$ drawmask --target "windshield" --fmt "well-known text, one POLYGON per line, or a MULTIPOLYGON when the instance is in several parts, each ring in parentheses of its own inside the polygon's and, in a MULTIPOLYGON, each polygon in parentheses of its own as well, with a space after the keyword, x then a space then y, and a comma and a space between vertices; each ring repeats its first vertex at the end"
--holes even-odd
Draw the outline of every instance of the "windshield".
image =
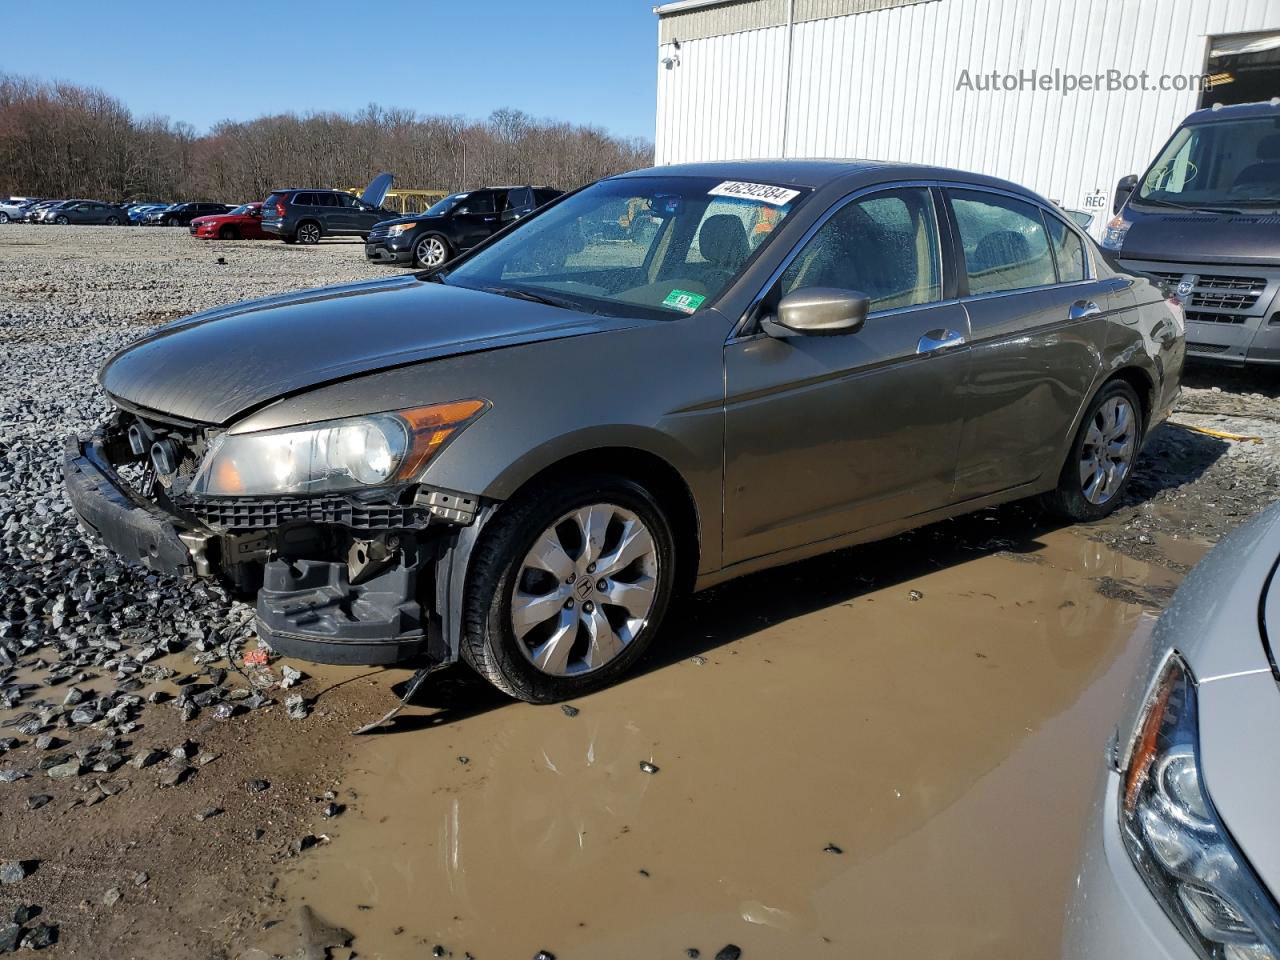
POLYGON ((434 204, 424 212, 423 216, 437 216, 445 214, 462 199, 469 195, 466 193, 457 193, 445 197, 434 204))
POLYGON ((808 190, 699 177, 629 177, 599 182, 551 207, 448 272, 443 278, 451 284, 550 301, 600 314, 622 316, 649 315, 668 317, 691 313, 714 300, 739 275, 755 251, 804 198, 808 190))
POLYGON ((249 204, 244 204, 234 208, 234 209, 229 210, 227 215, 248 215, 251 209, 249 204))
POLYGON ((1144 178, 1138 198, 1146 202, 1198 209, 1236 209, 1248 207, 1274 207, 1280 204, 1280 119, 1265 118, 1228 121, 1185 127, 1178 131, 1144 178))

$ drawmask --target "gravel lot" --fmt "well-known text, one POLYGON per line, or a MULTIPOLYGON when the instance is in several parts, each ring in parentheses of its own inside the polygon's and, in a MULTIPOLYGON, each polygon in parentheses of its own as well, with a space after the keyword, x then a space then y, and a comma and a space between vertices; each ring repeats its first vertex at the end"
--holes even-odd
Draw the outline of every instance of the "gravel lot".
MULTIPOLYGON (((273 894, 279 869, 324 843, 362 803, 343 786, 350 757, 350 730, 388 707, 390 674, 300 669, 317 674, 290 685, 280 662, 244 672, 223 654, 249 640, 250 609, 230 602, 213 584, 176 583, 125 567, 80 534, 60 493, 61 437, 88 430, 106 410, 93 379, 104 357, 151 325, 216 305, 293 289, 392 274, 365 263, 358 243, 326 243, 310 249, 266 241, 200 243, 180 229, 5 226, 0 228, 0 348, 8 374, 0 384, 0 773, 0 955, 18 943, 72 957, 100 957, 109 942, 112 957, 268 957, 251 947, 266 921, 279 935, 269 953, 312 957, 351 938, 273 894), (300 692, 305 704, 291 720, 284 701, 300 692)), ((1199 553, 1178 544, 1211 542, 1280 494, 1280 374, 1202 369, 1192 370, 1175 422, 1158 429, 1123 508, 1111 520, 1081 532, 1128 556, 1180 576, 1199 553)), ((1171 589, 1100 580, 1097 590, 1119 592, 1121 602, 1157 608, 1171 589)), ((1028 522, 1022 506, 992 511, 988 545, 1018 537, 1028 522)))

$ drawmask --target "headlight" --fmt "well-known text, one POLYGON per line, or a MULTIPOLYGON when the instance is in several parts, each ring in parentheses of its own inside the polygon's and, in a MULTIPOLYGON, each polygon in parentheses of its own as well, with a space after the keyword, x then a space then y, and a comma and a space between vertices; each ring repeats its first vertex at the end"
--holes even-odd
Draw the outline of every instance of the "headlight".
POLYGON ((289 428, 236 435, 224 434, 215 440, 192 481, 190 492, 204 496, 306 495, 337 491, 358 490, 412 480, 446 441, 487 408, 484 400, 472 399, 368 416, 329 421, 289 428))
POLYGON ((1117 215, 1107 224, 1101 244, 1104 249, 1118 252, 1123 246, 1125 238, 1131 226, 1130 222, 1124 219, 1123 215, 1117 215))
POLYGON ((413 223, 391 225, 388 230, 388 236, 399 236, 413 229, 417 225, 413 223))
POLYGON ((1135 866, 1161 907, 1205 960, 1280 960, 1280 911, 1227 832, 1216 813, 1203 784, 1198 755, 1198 724, 1195 680, 1176 653, 1166 661, 1144 708, 1123 775, 1119 805, 1121 834, 1135 866))

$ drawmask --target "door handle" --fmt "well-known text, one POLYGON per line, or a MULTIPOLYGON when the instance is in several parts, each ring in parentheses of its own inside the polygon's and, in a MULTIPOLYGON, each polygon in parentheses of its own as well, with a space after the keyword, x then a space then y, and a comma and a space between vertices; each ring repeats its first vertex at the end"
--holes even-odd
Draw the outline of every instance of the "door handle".
POLYGON ((962 333, 947 329, 936 329, 928 332, 921 336, 917 345, 916 354, 924 354, 961 346, 966 342, 965 337, 962 333))
POLYGON ((1069 320, 1081 320, 1102 315, 1102 311, 1098 304, 1092 301, 1078 300, 1072 304, 1069 310, 1069 320))

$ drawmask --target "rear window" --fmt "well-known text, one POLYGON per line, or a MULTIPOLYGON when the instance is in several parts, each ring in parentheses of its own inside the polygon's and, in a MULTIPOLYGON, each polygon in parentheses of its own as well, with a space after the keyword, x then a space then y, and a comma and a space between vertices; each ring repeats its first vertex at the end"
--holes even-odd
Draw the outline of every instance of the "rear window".
POLYGON ((264 199, 263 204, 263 208, 272 207, 278 203, 287 202, 287 195, 279 192, 273 192, 264 199))

